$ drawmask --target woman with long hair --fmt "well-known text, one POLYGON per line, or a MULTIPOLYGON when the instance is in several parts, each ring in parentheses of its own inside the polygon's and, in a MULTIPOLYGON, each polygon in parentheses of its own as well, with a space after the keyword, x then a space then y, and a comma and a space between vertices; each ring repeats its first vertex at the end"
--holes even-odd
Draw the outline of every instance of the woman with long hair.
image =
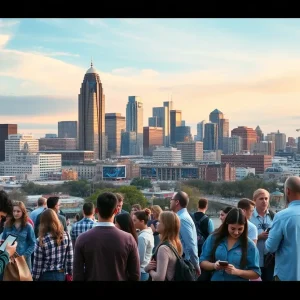
POLYGON ((65 281, 65 275, 67 274, 72 275, 73 267, 73 249, 71 240, 69 234, 65 232, 56 212, 52 209, 47 209, 41 214, 40 221, 39 234, 35 245, 34 254, 33 270, 32 271, 34 280, 38 281, 65 281))
POLYGON ((221 221, 223 223, 228 213, 232 208, 231 206, 228 206, 220 210, 219 217, 219 218, 221 221))
POLYGON ((31 255, 33 252, 36 239, 34 233, 33 227, 28 221, 28 215, 26 207, 22 201, 13 201, 13 213, 11 217, 7 218, 4 229, 2 237, 3 241, 10 234, 17 236, 16 240, 18 243, 16 251, 21 257, 23 255, 25 259, 30 270, 32 269, 31 262, 31 255))
POLYGON ((151 213, 150 209, 146 208, 147 209, 134 212, 132 218, 135 228, 139 230, 138 237, 138 248, 140 261, 141 281, 148 281, 149 275, 144 269, 146 265, 150 262, 152 256, 152 252, 154 247, 154 239, 152 229, 147 226, 147 222, 149 221, 151 213))
POLYGON ((135 239, 137 244, 138 244, 138 239, 137 234, 132 218, 129 213, 125 212, 127 213, 121 213, 115 216, 115 226, 123 231, 130 233, 134 238, 135 239))
POLYGON ((200 257, 200 267, 207 271, 213 271, 213 274, 211 278, 212 281, 247 281, 250 279, 258 279, 261 274, 259 266, 259 253, 254 242, 248 237, 248 228, 247 219, 242 209, 238 208, 232 208, 227 215, 223 223, 215 232, 210 235, 204 243, 201 256, 200 257))
POLYGON ((157 227, 159 216, 162 212, 163 211, 159 205, 153 205, 151 208, 152 215, 151 220, 149 220, 147 225, 151 228, 153 233, 154 239, 154 244, 153 253, 160 242, 159 234, 157 231, 157 227))
POLYGON ((145 271, 149 273, 153 281, 163 281, 167 280, 170 281, 174 278, 175 272, 175 267, 177 259, 175 254, 170 247, 165 244, 168 244, 176 250, 181 257, 182 253, 182 245, 179 238, 180 221, 178 216, 173 212, 169 211, 165 211, 160 214, 159 219, 157 226, 157 231, 160 235, 161 242, 158 246, 153 258, 149 264, 145 267, 145 271))

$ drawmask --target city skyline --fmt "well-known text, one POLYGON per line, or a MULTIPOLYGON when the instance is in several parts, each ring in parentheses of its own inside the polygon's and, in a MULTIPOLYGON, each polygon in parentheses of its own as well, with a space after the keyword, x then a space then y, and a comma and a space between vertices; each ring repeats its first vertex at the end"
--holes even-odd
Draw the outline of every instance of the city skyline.
POLYGON ((78 121, 78 96, 83 77, 90 64, 92 58, 94 66, 98 70, 105 93, 106 107, 105 113, 120 113, 125 117, 128 96, 139 96, 143 99, 144 113, 144 126, 147 126, 148 118, 152 116, 152 107, 160 107, 162 102, 173 100, 175 109, 182 110, 182 119, 186 121, 186 125, 192 127, 192 134, 196 135, 196 124, 203 120, 208 120, 210 112, 217 108, 224 113, 224 118, 229 119, 230 131, 239 126, 247 126, 255 129, 258 124, 265 134, 279 130, 288 136, 297 137, 296 129, 300 127, 299 101, 300 91, 300 57, 297 39, 300 33, 300 20, 294 19, 18 19, 0 19, 0 85, 1 123, 18 124, 19 133, 32 133, 36 138, 52 132, 57 133, 57 121, 78 121))

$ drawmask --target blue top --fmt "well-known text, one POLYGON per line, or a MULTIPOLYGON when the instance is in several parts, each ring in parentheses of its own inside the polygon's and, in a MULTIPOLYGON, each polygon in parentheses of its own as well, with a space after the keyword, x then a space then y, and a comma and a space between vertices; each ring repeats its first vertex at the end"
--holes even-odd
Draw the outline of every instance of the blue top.
POLYGON ((27 223, 25 227, 21 229, 21 228, 17 229, 14 224, 12 227, 5 227, 3 233, 2 239, 6 240, 6 237, 10 234, 17 236, 16 240, 18 244, 17 245, 16 251, 19 255, 23 255, 27 257, 28 257, 33 253, 35 245, 36 238, 35 237, 34 231, 31 225, 27 223))
POLYGON ((185 255, 185 259, 190 260, 192 264, 193 264, 195 268, 199 269, 198 247, 197 242, 197 234, 195 224, 193 220, 188 212, 186 208, 183 208, 177 212, 177 214, 180 220, 180 234, 179 232, 181 242, 183 247, 183 252, 185 255))
POLYGON ((300 200, 295 200, 288 204, 288 208, 278 212, 274 217, 272 229, 270 230, 268 238, 265 243, 265 247, 267 252, 275 253, 275 265, 274 276, 278 276, 281 281, 300 281, 300 265, 299 261, 300 251, 300 200))
MULTIPOLYGON (((261 217, 257 212, 256 208, 255 208, 251 218, 250 221, 251 222, 257 227, 258 235, 260 234, 268 228, 271 228, 273 223, 272 219, 271 218, 268 209, 264 217, 261 217)), ((264 267, 264 256, 265 240, 261 239, 260 238, 257 242, 257 247, 259 251, 260 259, 260 267, 264 267)))
POLYGON ((30 213, 30 217, 34 224, 35 226, 36 222, 37 216, 45 210, 45 207, 39 207, 35 209, 30 213))
POLYGON ((257 228, 253 223, 248 220, 247 223, 248 221, 248 237, 252 240, 257 240, 258 238, 258 232, 257 228))
MULTIPOLYGON (((227 237, 221 241, 216 250, 215 255, 216 261, 219 260, 228 261, 228 263, 234 265, 234 267, 238 269, 242 269, 240 265, 240 261, 242 256, 242 251, 239 239, 228 252, 227 243, 227 237)), ((248 239, 247 262, 247 266, 242 270, 252 270, 258 274, 261 275, 259 264, 259 253, 257 248, 254 242, 249 238, 248 239)), ((211 251, 212 251, 215 239, 215 234, 211 234, 206 240, 203 245, 202 252, 200 258, 200 262, 205 261, 210 261, 211 257, 211 251)), ((249 280, 235 275, 227 274, 224 270, 214 271, 212 276, 211 281, 249 281, 249 280)))

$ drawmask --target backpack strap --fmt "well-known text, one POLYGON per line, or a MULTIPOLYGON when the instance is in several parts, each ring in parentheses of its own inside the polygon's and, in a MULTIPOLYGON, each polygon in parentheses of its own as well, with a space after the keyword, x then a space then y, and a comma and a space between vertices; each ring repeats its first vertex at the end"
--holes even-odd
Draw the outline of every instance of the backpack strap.
POLYGON ((160 246, 165 245, 169 247, 173 252, 175 255, 177 259, 181 259, 181 257, 178 252, 174 247, 173 245, 166 241, 158 245, 156 249, 154 255, 153 253, 152 258, 156 260, 157 253, 160 246))
POLYGON ((272 221, 273 221, 275 214, 272 210, 268 210, 269 212, 270 217, 272 221))

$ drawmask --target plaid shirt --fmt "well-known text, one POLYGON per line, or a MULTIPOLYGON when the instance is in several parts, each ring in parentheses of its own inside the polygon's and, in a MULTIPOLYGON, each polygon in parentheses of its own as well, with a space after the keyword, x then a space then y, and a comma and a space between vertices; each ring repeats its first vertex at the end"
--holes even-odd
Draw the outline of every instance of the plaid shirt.
POLYGON ((72 275, 73 269, 73 248, 71 240, 68 233, 64 232, 64 236, 63 240, 59 246, 57 246, 54 240, 48 232, 43 239, 43 246, 40 246, 38 237, 35 246, 32 273, 33 280, 38 280, 43 273, 49 271, 58 271, 64 269, 66 273, 72 275))
POLYGON ((72 241, 76 241, 77 237, 82 233, 85 232, 93 227, 96 222, 89 218, 83 218, 83 219, 73 224, 71 231, 71 237, 72 241))

